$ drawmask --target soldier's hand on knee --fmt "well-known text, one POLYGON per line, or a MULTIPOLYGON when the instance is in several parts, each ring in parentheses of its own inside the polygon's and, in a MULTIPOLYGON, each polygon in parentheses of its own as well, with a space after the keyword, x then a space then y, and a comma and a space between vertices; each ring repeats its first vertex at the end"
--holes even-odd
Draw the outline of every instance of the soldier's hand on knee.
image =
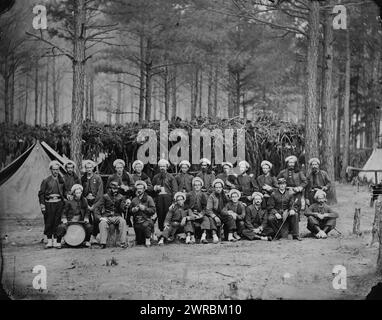
POLYGON ((278 213, 275 214, 276 219, 280 220, 281 218, 282 220, 282 216, 278 213))

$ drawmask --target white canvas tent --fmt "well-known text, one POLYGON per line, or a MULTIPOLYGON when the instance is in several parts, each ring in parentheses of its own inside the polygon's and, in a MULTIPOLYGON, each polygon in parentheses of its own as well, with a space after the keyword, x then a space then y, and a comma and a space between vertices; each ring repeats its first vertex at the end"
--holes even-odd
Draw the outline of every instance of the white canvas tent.
POLYGON ((19 157, 0 172, 0 218, 16 218, 33 219, 39 217, 41 213, 38 200, 38 192, 43 179, 50 175, 50 171, 48 165, 51 160, 57 160, 63 165, 62 158, 48 146, 52 150, 49 150, 37 142, 19 157))
POLYGON ((362 169, 363 171, 359 172, 358 177, 362 180, 366 180, 369 182, 375 182, 375 177, 377 174, 377 182, 380 182, 382 179, 382 149, 375 148, 377 149, 374 149, 371 155, 366 163, 362 169), (367 171, 368 170, 380 170, 379 172, 367 171))

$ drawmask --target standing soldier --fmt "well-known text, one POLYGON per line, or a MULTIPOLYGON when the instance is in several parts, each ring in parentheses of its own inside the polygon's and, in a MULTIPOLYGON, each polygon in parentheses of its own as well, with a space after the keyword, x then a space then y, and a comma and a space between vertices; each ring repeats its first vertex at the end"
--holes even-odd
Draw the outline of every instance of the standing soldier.
POLYGON ((258 176, 257 180, 260 190, 260 192, 262 192, 264 196, 264 200, 263 205, 267 206, 267 202, 272 192, 278 188, 277 181, 276 177, 275 177, 271 175, 272 163, 266 160, 265 160, 261 162, 262 173, 263 172, 260 176, 258 176))
POLYGON ((203 158, 199 160, 201 170, 196 174, 196 177, 202 178, 203 182, 203 186, 202 190, 203 192, 207 192, 209 195, 213 190, 212 183, 215 179, 215 175, 213 172, 209 173, 208 172, 208 168, 211 164, 210 160, 206 158, 203 158))
POLYGON ((42 181, 38 196, 41 209, 44 219, 44 233, 47 237, 48 241, 45 248, 60 247, 57 241, 57 229, 60 223, 62 212, 64 205, 64 195, 63 191, 64 187, 64 181, 59 172, 60 165, 58 161, 52 161, 49 165, 51 175, 42 181))
POLYGON ((150 196, 151 192, 152 194, 153 188, 150 177, 145 173, 143 172, 144 164, 141 160, 137 160, 133 162, 132 166, 133 172, 132 177, 135 184, 138 181, 144 181, 146 184, 145 192, 149 194, 150 196))
POLYGON ((307 200, 307 205, 310 205, 314 203, 314 197, 317 190, 321 190, 326 192, 330 189, 331 183, 328 175, 326 171, 320 169, 320 162, 318 158, 313 158, 309 160, 309 164, 311 171, 307 178, 306 196, 307 200))
POLYGON ((104 193, 103 190, 103 183, 102 179, 99 175, 94 172, 95 163, 90 160, 85 160, 84 164, 86 172, 81 178, 81 182, 84 189, 83 191, 83 195, 86 199, 88 203, 90 213, 91 221, 93 228, 92 234, 90 242, 93 243, 97 243, 95 238, 99 232, 99 220, 101 216, 99 210, 99 206, 101 202, 104 193))
POLYGON ((73 186, 73 185, 82 183, 79 177, 75 172, 75 168, 76 166, 74 162, 70 160, 66 160, 68 161, 65 164, 65 169, 66 171, 63 176, 64 182, 64 194, 66 199, 71 200, 72 198, 72 194, 71 190, 73 186))
POLYGON ((241 191, 242 196, 240 200, 244 203, 248 205, 252 203, 252 199, 251 196, 253 192, 258 191, 259 188, 253 175, 248 175, 247 172, 249 170, 250 166, 248 162, 246 161, 243 161, 239 162, 239 167, 240 173, 237 178, 238 190, 241 191))
POLYGON ((233 169, 233 164, 229 162, 223 162, 222 164, 223 172, 217 175, 216 179, 221 179, 224 183, 225 189, 227 193, 232 189, 236 189, 238 184, 236 176, 231 173, 232 167, 233 169))
POLYGON ((169 166, 169 162, 165 159, 161 159, 158 163, 160 173, 156 174, 153 178, 152 184, 154 185, 153 191, 157 193, 155 198, 156 204, 156 210, 158 218, 158 226, 161 232, 163 231, 164 227, 164 221, 168 211, 171 204, 173 195, 178 191, 178 188, 176 180, 171 174, 167 172, 169 166))
POLYGON ((136 197, 132 201, 129 208, 129 212, 133 217, 135 236, 136 234, 136 240, 137 246, 144 243, 147 247, 151 246, 151 236, 153 232, 154 228, 154 223, 153 219, 155 215, 156 210, 154 201, 151 196, 146 193, 147 187, 146 181, 139 180, 135 182, 136 197))
POLYGON ((326 204, 326 193, 321 190, 317 190, 314 197, 316 202, 311 205, 307 210, 305 214, 307 216, 308 220, 307 226, 308 230, 314 234, 316 238, 321 238, 325 239, 330 231, 336 226, 336 220, 339 216, 338 213, 331 208, 326 204))
POLYGON ((120 244, 121 248, 126 248, 127 244, 126 245, 127 227, 126 222, 123 216, 127 206, 127 203, 125 199, 118 191, 119 186, 118 181, 111 181, 107 193, 101 198, 100 207, 101 216, 99 220, 100 240, 101 247, 102 249, 106 248, 106 244, 108 235, 108 226, 111 224, 118 226, 120 235, 120 244))
POLYGON ((286 181, 288 191, 294 196, 295 203, 296 205, 295 209, 300 213, 300 209, 302 209, 302 201, 304 193, 304 190, 307 185, 307 180, 303 172, 298 168, 297 163, 297 157, 293 155, 286 158, 285 161, 287 164, 287 168, 281 171, 277 177, 278 178, 284 178, 286 181))
POLYGON ((116 171, 113 175, 109 176, 106 185, 106 189, 108 189, 111 181, 117 181, 119 186, 119 193, 124 196, 129 196, 133 195, 134 181, 131 175, 125 169, 124 171, 125 166, 125 162, 120 159, 118 159, 113 162, 113 165, 116 171))
POLYGON ((188 174, 188 171, 191 166, 190 162, 186 160, 184 160, 179 163, 180 171, 181 172, 175 176, 178 186, 178 190, 182 192, 187 193, 191 191, 192 189, 192 179, 194 178, 192 175, 188 174))
POLYGON ((291 229, 293 238, 295 240, 301 241, 301 238, 299 236, 299 225, 298 216, 296 210, 296 205, 294 196, 287 191, 286 186, 286 182, 285 178, 278 178, 278 184, 279 188, 273 192, 268 201, 268 209, 269 215, 268 220, 270 225, 275 233, 278 239, 281 234, 281 238, 287 238, 289 233, 289 229, 291 229))

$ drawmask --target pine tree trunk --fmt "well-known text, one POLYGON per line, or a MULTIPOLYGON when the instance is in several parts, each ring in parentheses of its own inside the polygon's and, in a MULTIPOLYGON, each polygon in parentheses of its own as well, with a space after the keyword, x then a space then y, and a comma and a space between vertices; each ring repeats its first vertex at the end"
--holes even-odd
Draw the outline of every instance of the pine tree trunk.
POLYGON ((48 118, 49 100, 49 58, 47 58, 46 70, 45 87, 45 126, 48 126, 48 118))
POLYGON ((235 111, 234 116, 240 116, 240 107, 241 89, 240 76, 240 72, 235 72, 235 111))
POLYGON ((212 91, 213 87, 213 68, 212 63, 209 67, 208 76, 208 84, 207 91, 208 89, 207 96, 207 113, 208 117, 212 118, 213 116, 213 105, 212 101, 213 93, 212 91))
POLYGON ((145 109, 144 111, 145 103, 145 65, 144 61, 145 57, 144 46, 144 40, 143 36, 140 36, 140 67, 139 88, 139 122, 143 121, 145 117, 145 109))
POLYGON ((318 129, 319 109, 317 105, 317 90, 318 92, 317 81, 318 68, 317 66, 318 60, 320 13, 319 2, 313 1, 309 3, 310 8, 309 19, 309 37, 307 60, 307 84, 305 112, 305 126, 306 130, 305 145, 305 162, 307 163, 310 158, 319 156, 318 143, 318 129))
POLYGON ((12 67, 11 72, 11 77, 10 84, 11 88, 10 89, 9 108, 9 117, 10 123, 14 123, 14 118, 15 106, 14 102, 15 94, 15 67, 12 67))
POLYGON ((90 80, 89 89, 89 97, 90 119, 91 121, 95 121, 96 120, 95 116, 95 112, 94 95, 94 80, 95 74, 94 76, 94 71, 91 71, 90 73, 89 82, 90 80))
POLYGON ((198 106, 199 98, 198 100, 199 94, 199 66, 197 66, 195 72, 194 77, 195 75, 195 83, 194 81, 195 86, 194 95, 194 100, 193 98, 194 104, 193 108, 195 111, 195 117, 199 116, 198 115, 198 106))
POLYGON ((349 112, 350 98, 350 61, 351 57, 350 44, 350 37, 349 30, 346 30, 346 56, 345 79, 345 84, 344 101, 343 99, 344 107, 344 130, 345 132, 343 148, 343 158, 341 172, 341 178, 343 182, 346 182, 346 170, 349 163, 349 156, 350 122, 349 112))
POLYGON ((196 114, 194 99, 195 99, 195 79, 193 74, 192 72, 193 77, 192 75, 190 86, 191 100, 191 120, 195 118, 196 114))
POLYGON ((203 86, 203 72, 204 71, 200 70, 199 86, 198 107, 199 113, 198 113, 200 117, 203 116, 202 100, 203 86))
POLYGON ((57 57, 53 56, 52 61, 52 73, 53 97, 53 121, 54 125, 57 125, 59 121, 59 115, 58 96, 58 82, 58 77, 56 73, 56 58, 57 57))
POLYGON ((172 118, 175 118, 177 115, 177 69, 175 65, 173 68, 171 83, 171 92, 172 100, 171 104, 172 114, 172 118))
POLYGON ((40 91, 39 94, 40 94, 39 111, 39 125, 42 126, 43 124, 43 106, 44 90, 44 84, 42 80, 40 87, 40 91))
POLYGON ((151 116, 152 94, 152 55, 151 57, 152 51, 152 41, 151 37, 148 37, 146 45, 145 66, 146 69, 145 74, 146 78, 145 80, 146 84, 145 101, 145 120, 147 121, 151 120, 151 116))
POLYGON ((122 100, 122 74, 119 73, 117 77, 117 82, 118 80, 117 87, 117 102, 116 119, 116 124, 119 125, 121 124, 122 100))
POLYGON ((168 74, 169 74, 167 65, 164 69, 163 81, 164 91, 164 97, 165 115, 165 120, 169 120, 170 99, 169 77, 168 74))
POLYGON ((37 126, 38 124, 38 107, 39 83, 39 75, 38 71, 39 71, 38 65, 36 62, 35 71, 35 81, 34 91, 35 109, 35 114, 34 125, 37 126))
POLYGON ((82 123, 83 119, 84 97, 85 64, 85 33, 86 15, 85 0, 78 0, 74 2, 73 19, 75 28, 74 32, 73 47, 73 77, 72 100, 72 112, 70 150, 71 159, 76 163, 77 168, 81 168, 82 158, 82 123))
POLYGON ((85 92, 84 96, 85 96, 84 102, 85 106, 85 121, 90 121, 91 116, 90 111, 90 80, 89 71, 85 73, 85 92))
POLYGON ((215 66, 214 74, 214 78, 213 82, 214 84, 213 107, 213 116, 216 117, 218 116, 218 90, 219 72, 219 68, 217 63, 215 66))
POLYGON ((10 115, 9 98, 10 95, 9 90, 9 77, 7 74, 4 79, 4 101, 5 119, 5 123, 10 123, 10 115))
POLYGON ((321 101, 322 103, 322 144, 323 148, 322 159, 322 166, 327 172, 332 183, 330 194, 328 194, 328 201, 331 203, 337 203, 334 180, 335 182, 334 163, 334 125, 333 127, 334 114, 332 96, 333 57, 334 53, 333 48, 333 38, 332 19, 330 15, 326 12, 324 28, 324 55, 323 64, 322 97, 321 101))
POLYGON ((26 72, 25 79, 25 103, 24 108, 23 121, 26 125, 27 122, 27 120, 29 97, 29 72, 26 72))

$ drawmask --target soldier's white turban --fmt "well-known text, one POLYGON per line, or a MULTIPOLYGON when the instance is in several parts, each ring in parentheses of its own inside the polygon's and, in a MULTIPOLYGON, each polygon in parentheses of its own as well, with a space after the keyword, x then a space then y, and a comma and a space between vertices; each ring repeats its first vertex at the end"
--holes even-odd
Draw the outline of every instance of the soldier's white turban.
POLYGON ((203 158, 199 160, 200 165, 201 164, 206 163, 207 165, 211 165, 211 161, 210 160, 206 158, 203 158))
POLYGON ((160 159, 158 162, 158 166, 166 165, 168 167, 170 166, 170 162, 169 164, 168 160, 164 159, 160 159))
POLYGON ((266 166, 268 166, 271 170, 273 166, 272 163, 266 160, 265 160, 261 162, 261 167, 266 166))
POLYGON ((72 164, 75 168, 76 166, 76 165, 74 161, 70 160, 66 160, 65 164, 65 168, 66 168, 68 164, 72 164))
POLYGON ((285 159, 285 163, 286 161, 288 164, 289 161, 296 162, 297 162, 297 157, 293 155, 289 156, 285 159))
POLYGON ((89 164, 94 168, 96 166, 95 162, 91 160, 85 160, 83 164, 84 164, 84 167, 87 167, 85 166, 89 164))
POLYGON ((141 180, 139 180, 135 182, 135 188, 140 185, 144 186, 145 190, 147 189, 147 185, 145 181, 141 180))
POLYGON ((320 164, 320 160, 317 158, 311 158, 309 161, 309 165, 312 165, 315 161, 319 166, 320 164))
POLYGON ((190 168, 191 166, 190 162, 186 160, 182 160, 179 164, 179 168, 180 167, 183 165, 189 166, 187 167, 190 168))
POLYGON ((222 186, 223 188, 224 186, 225 185, 223 180, 219 178, 215 179, 212 183, 212 186, 215 187, 215 184, 220 183, 222 186))
POLYGON ((53 166, 57 166, 60 167, 60 163, 58 161, 54 160, 50 162, 49 164, 49 168, 50 170, 53 166))
POLYGON ((233 168, 233 164, 230 162, 222 162, 222 167, 226 166, 230 166, 228 167, 233 168))
POLYGON ((124 168, 125 166, 125 162, 121 159, 117 159, 113 162, 113 166, 115 167, 119 164, 121 164, 124 168))
POLYGON ((231 198, 233 194, 234 194, 236 193, 239 197, 240 199, 241 195, 241 192, 239 190, 235 189, 231 189, 229 192, 229 197, 231 198))
POLYGON ((203 187, 204 185, 204 184, 203 180, 199 177, 194 177, 192 181, 192 185, 194 185, 196 181, 199 181, 203 187))
POLYGON ((182 192, 176 192, 174 196, 174 200, 176 201, 178 197, 183 197, 184 200, 186 200, 186 194, 182 192))
POLYGON ((83 186, 79 184, 74 184, 71 189, 71 193, 74 194, 74 192, 78 189, 80 189, 82 193, 83 189, 83 186))
POLYGON ((250 166, 248 162, 244 160, 242 161, 240 161, 238 165, 239 165, 239 167, 243 165, 248 169, 250 168, 250 166))
POLYGON ((317 190, 315 194, 314 195, 314 199, 316 200, 319 198, 317 197, 324 196, 326 199, 326 193, 322 190, 317 190))
POLYGON ((256 196, 257 196, 261 198, 262 200, 264 196, 262 193, 258 192, 254 192, 252 195, 253 200, 256 196))
POLYGON ((143 168, 144 164, 141 160, 137 160, 133 162, 132 166, 133 170, 137 164, 141 164, 143 168))

